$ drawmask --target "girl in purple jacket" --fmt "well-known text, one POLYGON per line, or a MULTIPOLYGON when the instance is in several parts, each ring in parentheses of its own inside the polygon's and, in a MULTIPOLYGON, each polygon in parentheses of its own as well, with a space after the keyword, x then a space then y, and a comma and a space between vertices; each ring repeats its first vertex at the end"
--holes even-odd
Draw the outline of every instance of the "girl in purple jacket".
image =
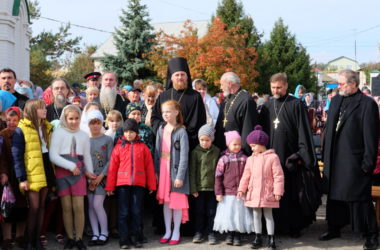
POLYGON ((218 162, 216 169, 215 184, 215 193, 218 204, 214 224, 214 231, 219 231, 220 233, 229 232, 225 242, 229 245, 241 246, 241 242, 240 233, 251 233, 253 230, 252 214, 247 207, 244 206, 243 200, 237 198, 237 193, 241 177, 243 173, 247 158, 243 153, 241 149, 241 137, 237 131, 230 131, 225 133, 227 149, 223 152, 221 157, 218 162))

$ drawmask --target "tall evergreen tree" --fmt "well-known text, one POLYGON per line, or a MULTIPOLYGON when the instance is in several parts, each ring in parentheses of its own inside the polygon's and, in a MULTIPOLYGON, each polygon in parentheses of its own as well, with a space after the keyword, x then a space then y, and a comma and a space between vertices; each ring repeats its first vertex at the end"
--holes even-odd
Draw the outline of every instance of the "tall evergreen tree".
POLYGON ((116 73, 123 84, 131 83, 136 79, 143 79, 148 78, 153 75, 153 72, 148 68, 147 59, 143 56, 150 51, 154 42, 155 35, 153 33, 153 28, 150 24, 150 18, 149 20, 147 9, 145 5, 141 5, 140 0, 129 0, 128 10, 122 10, 122 15, 119 17, 122 24, 122 27, 116 30, 114 37, 117 54, 112 56, 108 54, 101 60, 102 64, 106 70, 111 70, 116 73))
POLYGON ((312 67, 310 63, 310 58, 303 46, 296 41, 295 35, 291 34, 288 28, 288 26, 284 25, 283 20, 280 18, 275 24, 268 41, 263 44, 262 48, 259 49, 258 70, 261 73, 257 80, 258 82, 258 86, 257 91, 260 93, 270 93, 269 82, 271 75, 280 72, 285 72, 288 77, 289 91, 293 91, 298 84, 302 84, 308 89, 314 88, 316 80, 314 75, 312 72, 312 67))
POLYGON ((246 47, 259 47, 260 45, 263 34, 258 32, 254 24, 253 19, 249 16, 245 15, 242 2, 238 0, 222 0, 222 2, 218 4, 217 10, 216 11, 216 15, 220 17, 227 26, 227 28, 235 27, 240 24, 240 30, 242 34, 247 34, 246 43, 246 47))

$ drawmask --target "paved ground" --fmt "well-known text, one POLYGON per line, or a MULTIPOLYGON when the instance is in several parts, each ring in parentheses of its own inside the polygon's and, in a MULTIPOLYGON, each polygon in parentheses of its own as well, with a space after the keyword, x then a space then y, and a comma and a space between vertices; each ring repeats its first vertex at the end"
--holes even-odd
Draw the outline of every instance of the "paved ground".
MULTIPOLYGON (((308 229, 304 230, 302 236, 298 239, 293 239, 287 236, 277 236, 276 241, 278 249, 336 249, 345 249, 349 250, 362 249, 363 241, 360 236, 352 233, 349 227, 346 227, 342 232, 342 238, 337 239, 326 242, 322 242, 318 240, 318 236, 327 228, 325 226, 324 215, 325 208, 323 204, 318 211, 318 220, 311 226, 308 229)), ((160 244, 158 241, 160 237, 151 233, 154 229, 146 227, 144 230, 146 232, 149 242, 144 245, 144 249, 203 249, 250 249, 250 244, 253 236, 243 236, 243 246, 239 247, 232 247, 227 245, 223 242, 224 236, 218 236, 220 241, 218 245, 211 246, 206 243, 198 244, 191 243, 191 237, 185 237, 182 243, 176 246, 170 246, 166 244, 160 244)), ((119 249, 118 241, 115 239, 111 239, 108 244, 102 247, 93 247, 87 249, 91 250, 119 249)), ((54 235, 48 234, 49 242, 47 249, 63 249, 63 246, 55 242, 54 235)), ((146 225, 150 225, 152 223, 146 223, 146 225)), ((87 244, 87 239, 85 239, 87 244)))

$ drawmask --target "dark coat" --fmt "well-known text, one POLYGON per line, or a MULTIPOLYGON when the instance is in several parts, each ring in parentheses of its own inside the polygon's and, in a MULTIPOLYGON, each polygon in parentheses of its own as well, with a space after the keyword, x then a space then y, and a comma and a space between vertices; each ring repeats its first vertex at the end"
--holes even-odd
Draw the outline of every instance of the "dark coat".
MULTIPOLYGON (((3 140, 3 143, 1 147, 0 167, 0 174, 6 174, 8 177, 8 182, 15 196, 16 200, 16 207, 27 207, 26 197, 20 192, 18 179, 16 177, 16 171, 14 161, 14 157, 13 159, 11 150, 12 142, 12 137, 14 132, 6 128, 0 132, 0 136, 3 140)), ((1 185, 0 190, 1 195, 3 187, 1 185)))
POLYGON ((263 128, 269 135, 269 148, 274 149, 280 160, 285 176, 285 192, 280 201, 280 208, 273 211, 273 214, 277 230, 282 231, 286 231, 301 230, 316 220, 316 212, 321 202, 321 196, 320 177, 315 155, 312 134, 309 123, 305 106, 301 100, 287 94, 277 100, 273 98, 268 102, 264 104, 260 112, 259 121, 263 128), (280 122, 275 130, 273 121, 276 119, 277 115, 280 122), (283 105, 282 112, 279 111, 283 105))
MULTIPOLYGON (((46 106, 47 113, 46 115, 46 119, 50 122, 54 120, 59 120, 62 112, 63 111, 63 107, 61 108, 55 108, 54 103, 53 103, 46 106)), ((69 105, 71 103, 66 102, 65 106, 69 105)))
POLYGON ((159 95, 154 106, 152 111, 151 122, 154 134, 156 134, 159 128, 164 122, 162 117, 161 106, 164 102, 172 99, 181 102, 181 112, 184 120, 184 124, 186 131, 188 135, 189 145, 189 149, 193 150, 198 143, 198 132, 201 126, 206 125, 206 115, 205 106, 203 102, 202 98, 199 93, 191 88, 187 88, 186 90, 180 90, 178 91, 173 88, 170 88, 159 95))
MULTIPOLYGON (((124 122, 126 119, 126 107, 129 103, 130 101, 128 99, 124 99, 121 95, 117 94, 115 104, 113 110, 115 110, 119 111, 122 115, 124 122)), ((101 112, 103 115, 105 119, 108 115, 103 108, 101 108, 101 112)))
POLYGON ((329 116, 327 121, 324 145, 324 172, 327 182, 327 187, 329 199, 345 201, 367 201, 371 199, 371 182, 372 174, 376 164, 377 151, 379 131, 379 111, 377 105, 374 100, 358 91, 357 93, 350 97, 351 99, 341 119, 338 129, 336 129, 343 97, 339 95, 335 96, 332 100, 329 111, 329 116))

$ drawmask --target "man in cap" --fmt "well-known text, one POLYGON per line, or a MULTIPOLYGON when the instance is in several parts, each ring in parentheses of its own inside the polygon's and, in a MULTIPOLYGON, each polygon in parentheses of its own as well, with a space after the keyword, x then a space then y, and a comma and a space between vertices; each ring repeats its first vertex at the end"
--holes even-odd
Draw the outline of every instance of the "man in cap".
POLYGON ((75 96, 85 97, 86 95, 85 93, 81 91, 80 86, 80 84, 76 82, 72 84, 72 89, 74 93, 75 96))
POLYGON ((99 87, 99 78, 101 77, 101 73, 99 72, 90 72, 92 73, 88 73, 84 78, 85 78, 87 83, 87 87, 93 86, 98 87, 99 87))
POLYGON ((140 102, 141 89, 137 88, 132 88, 128 93, 128 98, 130 102, 140 102))
POLYGON ((160 94, 153 108, 151 120, 154 132, 156 132, 160 124, 164 122, 162 117, 161 108, 162 103, 168 100, 173 100, 178 101, 181 105, 181 109, 184 120, 184 124, 189 137, 189 146, 191 151, 198 143, 198 139, 197 136, 199 128, 206 123, 206 113, 202 98, 200 94, 192 88, 191 83, 192 83, 189 69, 186 58, 172 58, 168 63, 166 90, 160 94))

